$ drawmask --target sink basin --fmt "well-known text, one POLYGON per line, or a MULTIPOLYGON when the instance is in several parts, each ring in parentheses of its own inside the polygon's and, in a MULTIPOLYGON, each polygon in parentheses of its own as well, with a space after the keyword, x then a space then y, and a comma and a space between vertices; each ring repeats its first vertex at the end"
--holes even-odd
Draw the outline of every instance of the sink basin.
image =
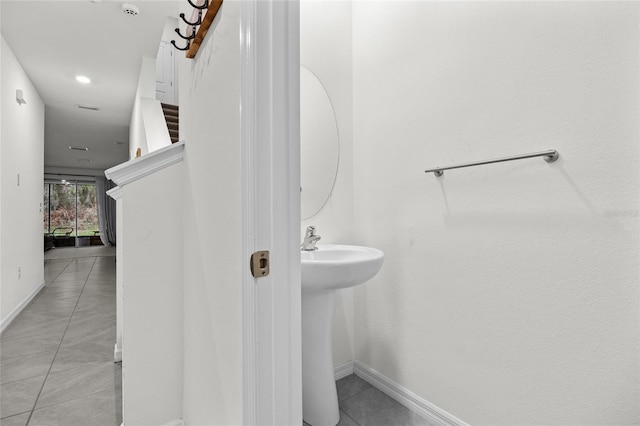
POLYGON ((318 249, 314 251, 301 251, 302 291, 317 291, 336 290, 355 286, 363 283, 375 276, 383 264, 384 254, 381 250, 367 247, 346 245, 317 245, 318 249))
POLYGON ((301 251, 302 287, 302 353, 303 417, 304 421, 314 426, 335 426, 340 422, 339 406, 335 381, 332 345, 332 322, 335 296, 339 290, 361 284, 375 276, 382 266, 385 254, 380 250, 361 246, 339 245, 318 245, 316 251, 301 251))

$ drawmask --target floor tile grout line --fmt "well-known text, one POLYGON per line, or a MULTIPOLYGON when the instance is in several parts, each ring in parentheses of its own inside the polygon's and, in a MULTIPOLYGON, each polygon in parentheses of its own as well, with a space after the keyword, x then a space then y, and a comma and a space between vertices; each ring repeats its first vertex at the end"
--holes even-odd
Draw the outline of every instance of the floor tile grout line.
POLYGON ((340 409, 340 413, 341 412, 350 419, 351 419, 354 424, 358 426, 361 426, 359 422, 358 422, 352 417, 347 413, 344 410, 340 409))
MULTIPOLYGON (((44 374, 36 374, 38 375, 28 377, 24 377, 7 382, 4 382, 0 383, 2 386, 11 384, 25 380, 35 379, 35 378, 46 375, 44 374)), ((22 357, 19 356, 6 359, 5 360, 5 361, 10 360, 12 360, 16 358, 25 358, 33 356, 38 356, 48 352, 44 351, 33 355, 30 355, 22 357)))
MULTIPOLYGON (((4 337, 3 339, 5 342, 10 341, 8 342, 15 340, 28 339, 37 338, 47 336, 51 334, 51 332, 45 333, 43 331, 43 334, 35 334, 26 336, 16 337, 8 337, 10 338, 4 337)), ((54 320, 60 320, 65 319, 65 317, 62 317, 58 318, 54 318, 54 320)), ((13 358, 15 357, 11 357, 9 358, 13 358)))
POLYGON ((110 362, 112 361, 107 361, 99 362, 95 361, 93 362, 83 363, 82 365, 78 365, 71 367, 67 367, 61 370, 53 371, 52 371, 48 374, 57 374, 80 368, 83 368, 90 365, 110 362))
POLYGON ((5 417, 0 417, 0 421, 3 420, 11 419, 12 418, 26 414, 30 412, 28 409, 27 411, 26 411, 19 413, 13 414, 9 416, 5 417))
MULTIPOLYGON (((23 309, 20 313, 21 313, 26 310, 29 306, 39 298, 48 285, 45 278, 44 282, 44 286, 38 293, 23 309)), ((56 276, 51 282, 52 283, 56 280, 61 273, 69 266, 72 261, 73 263, 73 259, 71 259, 67 264, 56 276)), ((4 334, 4 333, 8 328, 1 333, 0 332, 0 336, 4 334)))
MULTIPOLYGON (((35 411, 46 408, 50 408, 51 407, 80 399, 93 395, 103 392, 113 390, 115 391, 115 384, 114 386, 110 388, 106 388, 80 396, 69 399, 70 400, 61 401, 43 406, 38 408, 37 410, 35 408, 31 411, 35 411)), ((52 373, 55 374, 57 373, 52 373)))
MULTIPOLYGON (((33 407, 30 412, 27 420, 26 425, 29 425, 31 419, 48 378, 51 372, 53 365, 64 340, 64 338, 68 330, 70 324, 73 317, 73 314, 77 308, 79 302, 92 270, 96 261, 95 257, 94 260, 81 291, 67 323, 64 333, 62 335, 59 343, 44 380, 36 397, 33 407)), ((67 266, 63 271, 67 269, 76 259, 72 259, 67 266)))
MULTIPOLYGON (((70 259, 66 266, 62 269, 58 273, 51 281, 51 283, 55 282, 55 281, 64 270, 72 263, 74 259, 70 259)), ((47 284, 45 279, 45 281, 45 287, 47 284)))

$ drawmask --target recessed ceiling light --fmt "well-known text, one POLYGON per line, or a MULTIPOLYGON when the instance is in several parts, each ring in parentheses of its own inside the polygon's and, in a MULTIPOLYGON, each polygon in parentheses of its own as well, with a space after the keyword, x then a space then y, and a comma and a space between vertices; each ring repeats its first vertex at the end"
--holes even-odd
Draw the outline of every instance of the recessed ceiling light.
POLYGON ((76 81, 77 81, 83 84, 89 84, 91 81, 88 77, 80 75, 78 75, 75 77, 76 81))

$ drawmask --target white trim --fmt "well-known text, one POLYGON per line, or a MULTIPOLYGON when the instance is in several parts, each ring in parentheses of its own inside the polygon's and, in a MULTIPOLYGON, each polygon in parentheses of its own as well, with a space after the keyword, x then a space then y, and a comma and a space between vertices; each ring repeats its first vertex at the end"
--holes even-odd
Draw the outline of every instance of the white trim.
POLYGON ((334 368, 334 372, 335 380, 337 381, 354 373, 354 362, 355 361, 351 360, 337 366, 334 368))
POLYGON ((299 241, 299 20, 298 0, 283 2, 254 0, 242 3, 241 41, 242 45, 242 106, 243 216, 243 255, 248 263, 250 254, 258 250, 269 250, 271 254, 270 275, 259 278, 253 278, 245 267, 243 278, 243 299, 244 425, 302 424, 301 375, 301 299, 299 241))
POLYGON ((117 363, 122 361, 122 348, 120 348, 117 342, 114 346, 114 363, 117 363))
POLYGON ((358 361, 354 361, 354 373, 358 376, 403 405, 422 416, 435 425, 448 426, 467 426, 466 423, 449 413, 417 395, 404 387, 390 380, 376 371, 358 361))
POLYGON ((45 282, 42 282, 37 288, 18 305, 15 307, 7 317, 1 320, 0 325, 0 333, 4 331, 11 323, 22 311, 39 293, 45 286, 45 282))
POLYGON ((113 199, 117 201, 118 200, 123 197, 123 192, 122 187, 118 186, 115 187, 107 191, 106 190, 106 194, 110 196, 113 199))
POLYGON ((185 142, 183 141, 171 145, 113 167, 105 171, 105 176, 115 182, 117 185, 122 186, 129 184, 146 176, 183 160, 185 142))
MULTIPOLYGON (((241 107, 242 115, 241 119, 242 157, 242 220, 243 232, 242 251, 244 259, 248 259, 255 250, 256 222, 255 212, 256 208, 257 185, 255 169, 255 151, 257 150, 255 137, 256 117, 256 100, 255 87, 256 73, 255 54, 252 41, 252 34, 256 26, 256 3, 247 1, 242 3, 241 16, 241 48, 242 52, 241 77, 241 107)), ((243 268, 243 372, 243 425, 258 425, 258 388, 257 384, 258 368, 257 356, 258 338, 258 330, 256 316, 256 283, 248 268, 243 268)))

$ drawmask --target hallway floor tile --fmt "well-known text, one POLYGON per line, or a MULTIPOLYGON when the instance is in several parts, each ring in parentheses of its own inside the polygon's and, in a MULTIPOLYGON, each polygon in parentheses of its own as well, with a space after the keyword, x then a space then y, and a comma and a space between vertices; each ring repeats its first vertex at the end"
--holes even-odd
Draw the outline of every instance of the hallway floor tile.
POLYGON ((111 250, 57 249, 55 255, 45 256, 45 288, 6 329, 0 338, 1 401, 0 416, 2 426, 25 425, 85 426, 119 426, 121 422, 121 365, 113 363, 113 348, 116 338, 115 293, 115 258, 111 250))

